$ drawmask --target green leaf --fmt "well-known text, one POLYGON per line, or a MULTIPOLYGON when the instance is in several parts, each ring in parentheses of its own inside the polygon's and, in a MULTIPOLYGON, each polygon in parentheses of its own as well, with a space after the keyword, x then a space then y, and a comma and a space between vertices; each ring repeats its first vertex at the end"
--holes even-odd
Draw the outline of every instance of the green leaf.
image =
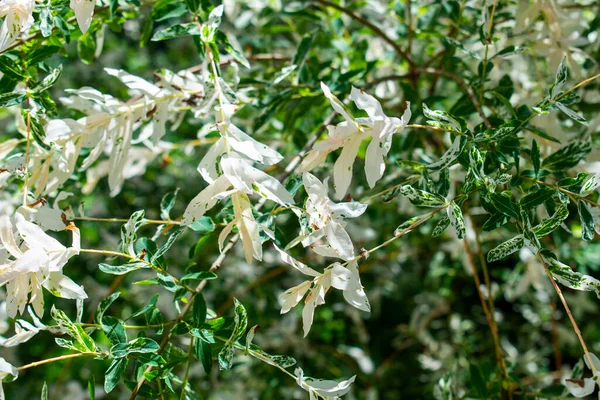
POLYGON ((26 63, 30 66, 35 66, 41 62, 46 60, 52 56, 61 49, 61 47, 52 45, 43 45, 40 48, 31 52, 27 54, 26 63))
POLYGON ((215 225, 211 218, 206 216, 203 216, 190 225, 188 225, 189 228, 201 234, 204 234, 212 232, 215 230, 215 225))
POLYGON ((91 400, 95 400, 95 378, 93 374, 88 381, 88 391, 89 399, 91 400))
POLYGON ((454 140, 451 147, 445 152, 439 160, 426 166, 427 168, 434 171, 441 170, 450 167, 458 158, 462 153, 466 144, 468 141, 466 136, 457 136, 454 140))
POLYGON ((211 345, 203 340, 196 339, 195 344, 195 348, 196 356, 201 362, 206 374, 210 376, 212 369, 212 352, 211 345))
POLYGON ((433 126, 439 127, 445 129, 456 132, 461 133, 465 131, 463 124, 460 123, 457 118, 444 111, 434 110, 429 109, 425 103, 423 103, 423 112, 424 116, 428 119, 427 123, 433 126))
POLYGON ((217 275, 214 273, 207 271, 201 271, 199 272, 189 273, 180 278, 180 281, 183 282, 199 280, 210 280, 217 279, 217 275))
MULTIPOLYGON (((180 2, 175 2, 171 0, 161 0, 155 4, 151 15, 151 19, 158 22, 171 18, 176 18, 182 16, 188 12, 186 5, 180 2)), ((192 12, 196 12, 193 9, 192 12)))
POLYGON ((450 218, 446 215, 441 218, 434 228, 431 234, 432 237, 437 237, 442 235, 450 225, 450 218))
POLYGON ((512 202, 510 198, 506 196, 499 193, 490 193, 490 199, 493 206, 496 210, 507 216, 515 218, 517 221, 520 217, 516 204, 512 202))
POLYGON ((174 206, 176 201, 177 195, 179 191, 179 188, 175 189, 177 190, 166 193, 161 200, 160 205, 160 215, 163 220, 170 220, 170 212, 174 206))
POLYGON ((123 358, 119 359, 114 359, 110 365, 106 372, 105 378, 104 389, 106 393, 110 393, 116 386, 121 379, 122 376, 126 370, 128 362, 128 358, 123 358))
POLYGON ((487 259, 488 262, 493 262, 502 259, 515 252, 520 250, 524 245, 524 235, 519 235, 502 243, 493 249, 488 252, 487 259))
POLYGON ((463 215, 461 210, 459 206, 458 206, 453 200, 447 210, 449 219, 452 226, 456 231, 458 239, 463 239, 466 234, 466 228, 463 215))
POLYGON ((545 219, 538 225, 532 228, 533 231, 538 238, 541 238, 546 235, 557 229, 568 216, 569 214, 568 208, 562 203, 557 206, 557 207, 553 215, 549 218, 545 219))
POLYGON ((96 51, 97 47, 95 31, 92 28, 83 35, 78 39, 77 44, 77 49, 79 58, 83 63, 88 65, 93 63, 96 57, 96 51))
POLYGON ((542 129, 541 128, 530 125, 529 125, 524 128, 525 129, 540 137, 553 142, 560 144, 561 142, 557 139, 548 134, 542 129))
POLYGON ((154 41, 160 41, 173 39, 175 38, 193 35, 200 35, 200 28, 197 23, 193 22, 191 23, 187 23, 177 24, 165 29, 156 32, 153 36, 151 40, 154 41))
POLYGON ((203 325, 206 320, 207 312, 207 306, 204 298, 202 294, 203 293, 199 293, 194 297, 194 301, 192 307, 192 327, 198 328, 203 325))
POLYGON ((157 342, 149 338, 145 337, 139 337, 127 343, 120 343, 113 346, 110 351, 112 357, 117 358, 121 358, 125 357, 130 354, 135 354, 154 353, 158 351, 160 347, 157 342))
POLYGON ((307 56, 316 36, 316 33, 309 33, 304 36, 301 41, 299 45, 293 60, 292 64, 296 66, 297 76, 296 83, 299 83, 299 78, 301 73, 307 56))
POLYGON ((48 387, 46 382, 44 382, 41 393, 40 399, 43 400, 48 400, 48 387))
POLYGON ((234 323, 234 327, 231 335, 221 350, 218 355, 219 366, 221 370, 226 370, 231 368, 231 361, 234 354, 234 348, 233 344, 242 337, 247 328, 247 322, 248 324, 246 309, 235 297, 234 299, 234 306, 235 310, 234 323))
POLYGON ((168 251, 175 242, 179 236, 185 232, 185 228, 180 226, 176 226, 172 228, 165 244, 162 246, 151 256, 150 261, 151 264, 155 264, 158 260, 161 257, 168 251))
POLYGON ((199 11, 201 2, 201 0, 185 0, 185 3, 189 10, 194 14, 195 14, 199 11))
POLYGON ((136 253, 134 249, 134 243, 137 238, 137 232, 144 223, 145 210, 138 210, 132 214, 127 223, 124 224, 121 229, 121 245, 123 252, 135 257, 136 253))
POLYGON ((232 56, 235 60, 246 68, 250 69, 250 64, 244 55, 237 49, 233 46, 226 35, 220 31, 216 31, 216 40, 218 45, 225 51, 232 56))
POLYGON ((145 268, 150 268, 148 264, 143 262, 132 262, 127 264, 117 265, 111 265, 103 263, 99 263, 99 269, 103 272, 108 274, 117 275, 123 275, 128 273, 134 271, 145 268))
POLYGON ((400 188, 400 193, 404 196, 408 198, 411 203, 418 206, 429 207, 438 207, 442 206, 446 204, 446 200, 441 196, 437 194, 430 193, 419 189, 416 189, 409 185, 405 185, 400 188))
POLYGON ((112 344, 127 343, 127 336, 123 320, 110 316, 105 316, 102 320, 101 326, 105 334, 112 344))
POLYGON ((26 99, 26 94, 24 93, 2 93, 4 94, 0 94, 0 107, 9 107, 20 104, 21 103, 26 99))
POLYGON ((28 74, 24 71, 19 62, 10 57, 6 56, 0 56, 0 71, 7 77, 13 80, 17 81, 21 81, 26 79, 28 74))
POLYGON ((555 152, 543 160, 542 167, 551 171, 562 171, 576 166, 580 161, 586 157, 591 150, 591 146, 589 142, 579 141, 575 141, 555 152))
POLYGON ((540 163, 540 149, 536 141, 534 139, 532 142, 532 147, 530 153, 530 155, 534 169, 535 173, 535 177, 537 177, 538 176, 541 164, 540 163))
POLYGON ((33 88, 34 92, 38 93, 46 90, 53 86, 56 82, 62 73, 62 65, 59 65, 59 67, 52 70, 52 72, 45 77, 40 83, 33 88))
POLYGON ((547 268, 555 280, 566 287, 576 290, 587 291, 594 291, 599 299, 600 297, 600 281, 590 276, 573 271, 569 266, 558 261, 554 255, 550 251, 543 250, 542 255, 548 266, 547 268))
POLYGON ((109 296, 101 301, 98 306, 94 316, 94 321, 96 324, 100 324, 105 313, 108 308, 113 304, 116 299, 120 297, 120 292, 116 292, 114 293, 113 293, 109 296))
POLYGON ((600 188, 600 173, 593 174, 582 186, 579 193, 583 197, 587 196, 598 189, 599 186, 600 188))
POLYGON ((556 192, 555 190, 547 187, 542 187, 534 192, 530 193, 524 197, 519 200, 519 204, 524 210, 528 210, 532 209, 550 199, 556 192))
POLYGON ((586 241, 594 240, 595 234, 595 221, 591 209, 591 205, 583 200, 579 200, 578 205, 578 210, 580 218, 582 231, 582 239, 586 241))
POLYGON ((567 80, 568 74, 567 59, 564 55, 558 68, 555 78, 555 82, 553 84, 550 89, 550 97, 553 99, 557 97, 560 93, 560 91, 566 82, 567 80))
POLYGON ((588 125, 588 123, 586 119, 581 115, 572 110, 565 105, 560 102, 553 103, 553 107, 556 107, 570 118, 577 122, 581 123, 583 125, 588 125))

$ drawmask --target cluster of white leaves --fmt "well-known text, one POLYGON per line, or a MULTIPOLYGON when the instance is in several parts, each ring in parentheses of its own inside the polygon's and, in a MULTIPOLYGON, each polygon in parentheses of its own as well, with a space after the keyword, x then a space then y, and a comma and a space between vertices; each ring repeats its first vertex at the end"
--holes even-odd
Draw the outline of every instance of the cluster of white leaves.
POLYGON ((30 28, 34 21, 32 14, 35 6, 35 0, 4 0, 0 2, 0 17, 4 17, 4 20, 0 29, 0 52, 4 51, 18 40, 19 36, 30 28))
MULTIPOLYGON (((246 260, 249 264, 253 259, 262 260, 262 243, 259 235, 261 228, 267 235, 272 236, 268 228, 260 226, 254 217, 248 195, 255 194, 285 206, 295 203, 293 197, 277 179, 254 167, 255 163, 267 166, 278 163, 282 158, 280 154, 266 145, 257 141, 242 131, 232 123, 231 118, 236 110, 235 105, 230 103, 224 95, 217 93, 221 97, 216 119, 219 121, 216 126, 221 136, 205 155, 198 166, 198 171, 208 184, 188 205, 183 216, 182 225, 186 226, 198 220, 220 200, 231 198, 235 217, 223 230, 219 237, 219 246, 221 250, 229 234, 236 226, 240 235, 246 260)), ((217 84, 215 90, 220 91, 220 84, 217 84)))
MULTIPOLYGON (((18 40, 21 34, 27 32, 34 22, 32 14, 34 10, 36 2, 33 0, 2 0, 0 3, 0 17, 5 17, 0 30, 0 52, 5 51, 18 40)), ((88 30, 91 23, 95 5, 95 0, 70 0, 70 6, 74 12, 80 29, 84 33, 88 30)))
POLYGON ((14 366, 7 362, 4 358, 0 357, 0 400, 5 400, 5 397, 2 383, 6 378, 10 376, 12 381, 18 377, 18 370, 14 366))
POLYGON ((88 194, 102 177, 107 176, 112 196, 118 194, 125 179, 142 174, 149 162, 170 148, 169 144, 161 140, 166 132, 166 121, 171 120, 175 125, 183 115, 182 109, 188 108, 195 98, 202 97, 203 87, 194 75, 184 73, 176 74, 167 71, 161 75, 160 86, 156 85, 122 70, 106 69, 108 74, 116 77, 128 87, 134 97, 125 102, 86 86, 77 90, 67 90, 72 96, 61 98, 62 104, 88 114, 79 120, 67 119, 50 120, 45 127, 47 141, 51 146, 50 151, 36 145, 32 154, 33 163, 30 184, 35 187, 34 197, 54 192, 75 173, 77 160, 83 149, 91 149, 82 163, 80 169, 87 172, 87 183, 83 190, 88 194), (104 153, 108 159, 98 161, 104 153), (134 138, 134 132, 140 130, 140 134, 134 138), (140 143, 144 146, 133 146, 140 143))
POLYGON ((586 366, 593 371, 593 377, 580 379, 566 379, 564 383, 570 393, 574 396, 579 398, 588 396, 594 392, 598 383, 598 379, 600 379, 600 360, 594 353, 588 353, 593 364, 591 366, 587 356, 583 357, 586 366))
POLYGON ((37 225, 27 220, 21 213, 17 212, 14 216, 14 228, 9 216, 5 215, 0 216, 0 286, 6 285, 7 299, 7 315, 14 318, 18 312, 22 314, 27 304, 31 304, 36 314, 42 316, 44 311, 43 287, 55 296, 72 299, 86 299, 87 295, 82 288, 62 273, 63 267, 72 256, 79 254, 80 246, 80 237, 78 228, 71 224, 67 229, 71 230, 73 237, 72 247, 67 248, 55 239, 48 235, 37 225))
POLYGON ((370 312, 370 305, 361 283, 356 260, 349 261, 346 268, 338 262, 327 267, 324 272, 320 273, 295 259, 275 245, 275 249, 279 252, 282 260, 304 274, 313 278, 289 289, 280 296, 282 303, 281 314, 286 313, 298 304, 306 295, 305 304, 302 314, 304 336, 308 335, 313 322, 314 312, 316 307, 325 303, 325 296, 331 287, 342 291, 345 300, 353 306, 363 311, 370 312))
POLYGON ((308 197, 305 204, 305 211, 294 210, 300 218, 306 216, 307 224, 303 225, 301 235, 290 243, 286 248, 291 248, 299 242, 305 247, 310 246, 317 254, 327 257, 334 257, 349 260, 354 258, 354 248, 350 237, 345 229, 345 218, 357 218, 364 213, 368 206, 357 202, 348 202, 334 203, 328 196, 328 177, 322 182, 311 173, 303 172, 303 181, 308 197))
POLYGON ((331 380, 323 380, 304 376, 303 370, 300 368, 296 368, 294 372, 297 378, 297 384, 305 390, 309 392, 310 400, 318 400, 319 398, 330 399, 337 399, 346 394, 350 389, 351 384, 354 382, 356 376, 353 376, 347 380, 339 382, 331 380))
POLYGON ((367 112, 368 118, 355 118, 350 111, 330 90, 325 84, 321 82, 321 88, 335 110, 344 117, 344 121, 335 126, 328 126, 329 138, 316 143, 312 151, 307 156, 301 165, 299 170, 306 171, 311 170, 324 162, 330 152, 343 148, 334 165, 333 179, 337 198, 342 199, 346 194, 352 179, 353 165, 363 140, 370 138, 371 140, 367 149, 365 159, 365 172, 368 184, 372 188, 383 175, 385 168, 385 159, 391 147, 393 135, 407 125, 411 116, 410 105, 408 101, 406 110, 401 118, 389 117, 385 115, 379 102, 372 96, 358 89, 353 87, 350 96, 356 107, 367 112))

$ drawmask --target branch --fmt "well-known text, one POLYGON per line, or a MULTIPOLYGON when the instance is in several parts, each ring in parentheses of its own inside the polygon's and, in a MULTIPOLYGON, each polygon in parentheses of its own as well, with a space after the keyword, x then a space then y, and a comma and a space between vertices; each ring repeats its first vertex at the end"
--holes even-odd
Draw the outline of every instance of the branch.
POLYGON ((350 9, 344 7, 326 0, 310 0, 324 6, 333 8, 347 15, 353 19, 357 21, 372 31, 378 36, 391 46, 392 46, 396 53, 403 59, 414 69, 415 65, 408 54, 393 40, 384 32, 381 29, 350 9))

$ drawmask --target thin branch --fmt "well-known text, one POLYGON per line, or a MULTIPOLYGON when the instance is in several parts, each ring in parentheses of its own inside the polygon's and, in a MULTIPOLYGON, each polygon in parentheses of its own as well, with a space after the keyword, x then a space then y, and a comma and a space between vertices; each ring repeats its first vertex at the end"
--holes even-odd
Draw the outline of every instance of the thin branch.
POLYGON ((384 32, 378 27, 350 9, 344 7, 326 0, 310 0, 324 6, 333 8, 347 15, 360 23, 371 30, 374 33, 381 38, 392 47, 399 56, 403 59, 412 67, 416 66, 408 54, 393 40, 384 32))
POLYGON ((35 367, 49 363, 65 360, 73 358, 88 356, 102 356, 106 358, 107 354, 98 352, 86 352, 84 353, 78 353, 65 355, 47 359, 31 363, 17 368, 18 371, 20 371, 35 367))

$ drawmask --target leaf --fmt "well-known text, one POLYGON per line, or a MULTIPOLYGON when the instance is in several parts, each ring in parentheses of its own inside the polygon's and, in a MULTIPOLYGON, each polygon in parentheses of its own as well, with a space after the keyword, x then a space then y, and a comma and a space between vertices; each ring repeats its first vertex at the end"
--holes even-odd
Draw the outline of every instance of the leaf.
POLYGON ((548 134, 542 129, 541 128, 530 125, 529 125, 524 128, 525 129, 529 131, 538 136, 556 143, 560 144, 561 142, 557 139, 548 134))
POLYGON ((463 150, 465 146, 468 141, 466 136, 457 136, 454 140, 451 147, 442 155, 439 160, 426 166, 427 168, 434 171, 441 170, 447 168, 453 164, 456 159, 461 155, 463 150))
POLYGON ((121 229, 121 244, 123 252, 127 253, 132 256, 136 258, 136 253, 134 249, 134 243, 137 238, 137 232, 144 223, 145 210, 138 210, 132 214, 127 223, 124 224, 121 229))
POLYGON ((59 65, 59 67, 52 70, 52 72, 45 77, 40 83, 33 88, 34 92, 38 93, 46 90, 53 86, 56 82, 62 73, 62 65, 59 65))
POLYGON ((536 141, 534 139, 532 142, 532 147, 530 153, 530 155, 534 169, 536 178, 539 174, 540 166, 541 166, 540 162, 540 149, 536 141))
POLYGON ((127 358, 122 358, 120 359, 114 359, 110 365, 106 372, 105 378, 104 389, 106 393, 110 393, 116 386, 121 379, 122 376, 126 370, 127 366, 128 360, 127 358))
POLYGON ((456 231, 458 239, 463 239, 466 234, 466 229, 463 215, 461 210, 459 206, 458 206, 453 200, 448 208, 447 212, 450 222, 450 224, 456 231))
POLYGON ((40 399, 43 400, 48 400, 48 387, 46 382, 44 382, 41 393, 40 399))
POLYGON ((591 205, 583 200, 579 200, 578 205, 578 210, 580 218, 581 223, 582 235, 582 239, 586 241, 594 240, 595 234, 595 222, 592 213, 591 209, 591 205))
POLYGON ((115 292, 100 302, 94 315, 94 321, 96 324, 100 324, 104 315, 106 311, 115 300, 120 297, 120 292, 115 292))
POLYGON ((0 107, 9 107, 20 104, 24 101, 26 97, 25 93, 2 93, 4 94, 0 94, 0 107))
POLYGON ((554 102, 553 106, 556 107, 570 118, 582 124, 583 125, 588 125, 588 123, 586 119, 581 115, 572 110, 560 102, 560 101, 555 103, 554 102))
POLYGON ((580 161, 586 157, 591 150, 591 146, 589 142, 575 141, 560 149, 543 160, 542 167, 551 171, 562 171, 576 166, 580 161))
POLYGON ((62 48, 54 45, 42 45, 41 47, 27 54, 26 63, 30 66, 35 66, 41 62, 46 60, 51 57, 62 48))
POLYGON ((554 255, 550 251, 543 250, 542 255, 548 266, 547 268, 555 280, 563 285, 572 289, 584 291, 594 291, 599 299, 600 297, 600 281, 590 276, 573 271, 569 266, 558 261, 554 255))
POLYGON ((91 400, 95 400, 95 378, 93 374, 88 381, 88 391, 89 399, 91 400))
POLYGON ((103 263, 99 263, 99 269, 103 272, 108 274, 117 275, 123 275, 128 273, 134 271, 145 268, 150 268, 149 265, 143 262, 132 262, 127 264, 117 265, 111 265, 103 263))
POLYGON ((215 273, 207 271, 201 271, 199 272, 189 273, 180 278, 180 281, 183 282, 198 280, 210 280, 217 279, 218 277, 215 273))
POLYGON ((566 56, 563 56, 556 73, 555 80, 553 84, 550 89, 550 97, 553 99, 557 97, 560 93, 560 91, 566 82, 568 75, 567 59, 566 56))
POLYGON ((197 232, 200 232, 200 234, 204 234, 212 232, 215 230, 215 225, 211 218, 206 216, 203 216, 190 225, 188 225, 189 228, 197 232))
POLYGON ((92 64, 96 58, 96 52, 97 46, 95 33, 92 28, 83 35, 78 39, 77 44, 77 48, 79 59, 85 64, 92 64))
POLYGON ((200 35, 201 31, 197 23, 192 22, 188 23, 176 24, 165 29, 156 32, 152 37, 151 41, 159 41, 168 40, 180 37, 194 35, 200 35))
POLYGON ((114 317, 110 316, 105 316, 102 320, 101 326, 105 334, 109 340, 112 344, 127 343, 127 337, 125 328, 124 321, 114 317))
MULTIPOLYGON (((171 18, 176 18, 181 16, 187 13, 188 9, 184 3, 178 2, 174 2, 170 0, 164 0, 157 2, 152 10, 151 19, 158 22, 171 18)), ((196 12, 193 9, 192 12, 196 12)))
POLYGON ((245 67, 249 69, 251 67, 249 62, 243 54, 231 44, 227 36, 221 31, 216 31, 216 40, 220 47, 233 57, 236 61, 245 67))
POLYGON ((158 260, 161 257, 168 251, 175 242, 179 236, 185 232, 185 227, 175 226, 170 232, 167 240, 164 245, 157 249, 157 251, 151 256, 150 261, 151 264, 155 264, 158 260))
POLYGON ((154 353, 158 351, 160 347, 157 342, 149 338, 145 337, 139 337, 127 343, 120 343, 113 346, 110 351, 112 357, 117 358, 123 358, 130 354, 154 353))
POLYGON ((192 327, 198 328, 203 325, 206 319, 207 311, 207 306, 204 298, 202 294, 203 293, 199 293, 194 297, 194 301, 192 307, 192 327))
POLYGON ((408 198, 411 203, 418 206, 431 207, 438 207, 442 206, 446 204, 446 200, 442 196, 424 191, 419 189, 416 189, 409 185, 405 185, 400 188, 400 193, 404 196, 408 198))
POLYGON ((493 249, 488 252, 487 259, 488 262, 493 262, 502 259, 515 252, 520 250, 524 245, 524 235, 519 235, 502 243, 493 249))
POLYGON ((580 190, 579 194, 584 197, 587 196, 593 192, 599 187, 600 187, 600 173, 595 173, 597 174, 592 175, 583 185, 580 190))
POLYGON ((538 238, 541 238, 546 235, 557 229, 568 216, 569 215, 568 208, 563 204, 559 204, 554 213, 550 218, 545 219, 538 225, 532 228, 533 231, 538 238))
POLYGON ((534 192, 530 193, 524 197, 519 200, 519 204, 524 210, 528 210, 532 209, 548 200, 553 197, 556 191, 553 189, 546 187, 542 187, 534 192))
POLYGON ((425 103, 423 103, 423 112, 424 116, 428 119, 427 123, 431 125, 452 131, 460 133, 464 132, 463 125, 454 117, 448 113, 443 111, 433 110, 429 109, 425 103))
POLYGON ((8 77, 12 80, 19 82, 26 79, 28 74, 24 71, 19 62, 7 56, 0 56, 0 72, 2 72, 4 76, 8 77))
POLYGON ((300 80, 298 79, 301 73, 307 56, 316 36, 316 33, 309 33, 304 36, 301 41, 299 45, 293 60, 292 64, 296 66, 297 75, 296 84, 300 80))
POLYGON ((195 339, 195 345, 196 357, 200 360, 205 371, 207 375, 211 376, 210 375, 212 371, 212 352, 211 345, 203 340, 195 339))
POLYGON ((449 216, 446 215, 441 218, 434 228, 431 235, 433 237, 437 237, 443 234, 450 225, 450 220, 449 216))
POLYGON ((506 196, 499 193, 490 193, 490 199, 493 206, 496 210, 507 216, 515 218, 518 221, 520 217, 517 207, 511 200, 511 199, 506 196))
POLYGON ((231 335, 221 350, 218 355, 219 366, 221 370, 226 370, 231 368, 231 361, 234 354, 234 348, 233 344, 242 337, 247 328, 247 313, 245 307, 234 297, 234 306, 235 310, 234 323, 234 327, 231 335))
POLYGON ((170 212, 174 206, 176 201, 177 195, 179 191, 179 188, 175 189, 177 190, 166 193, 161 200, 160 205, 160 210, 161 208, 160 214, 161 218, 165 220, 170 220, 170 212))

